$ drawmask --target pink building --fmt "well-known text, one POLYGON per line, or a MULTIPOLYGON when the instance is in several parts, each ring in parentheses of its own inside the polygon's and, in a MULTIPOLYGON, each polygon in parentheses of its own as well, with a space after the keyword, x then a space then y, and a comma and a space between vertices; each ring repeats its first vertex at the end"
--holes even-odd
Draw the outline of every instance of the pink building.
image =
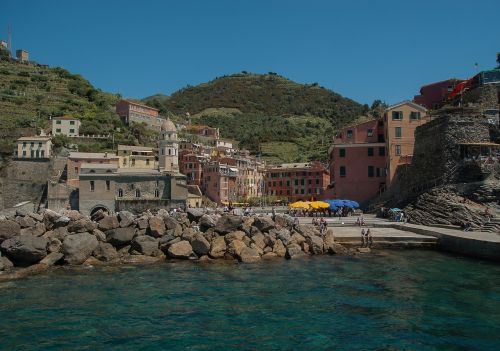
POLYGON ((325 191, 324 197, 333 198, 348 199, 363 202, 372 198, 381 192, 386 187, 386 148, 383 121, 378 119, 368 121, 345 127, 341 130, 339 135, 335 139, 330 151, 330 164, 331 184, 330 188, 325 191))

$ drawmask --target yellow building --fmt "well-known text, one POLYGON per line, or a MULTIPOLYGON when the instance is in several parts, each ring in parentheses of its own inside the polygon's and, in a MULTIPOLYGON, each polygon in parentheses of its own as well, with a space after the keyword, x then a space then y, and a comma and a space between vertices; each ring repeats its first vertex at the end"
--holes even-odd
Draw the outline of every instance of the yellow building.
POLYGON ((119 168, 153 169, 159 168, 157 163, 153 148, 140 146, 118 145, 117 155, 119 158, 119 168))
POLYGON ((52 145, 51 138, 48 136, 41 134, 43 135, 38 136, 22 137, 17 140, 17 145, 16 149, 14 153, 14 157, 21 159, 46 159, 51 157, 52 145))

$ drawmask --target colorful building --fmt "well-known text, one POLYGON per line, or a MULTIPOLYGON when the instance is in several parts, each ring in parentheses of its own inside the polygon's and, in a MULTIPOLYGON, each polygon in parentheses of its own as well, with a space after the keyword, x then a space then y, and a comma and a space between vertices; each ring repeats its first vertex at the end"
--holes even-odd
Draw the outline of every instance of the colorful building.
POLYGON ((119 158, 119 168, 154 169, 158 168, 158 164, 156 160, 154 149, 150 147, 138 146, 122 145, 118 145, 117 151, 117 155, 119 158))
POLYGON ((81 123, 79 119, 66 116, 62 116, 58 117, 52 117, 52 135, 62 134, 70 137, 74 137, 79 135, 79 130, 81 123))
POLYGON ((204 165, 203 172, 202 191, 209 199, 219 204, 233 202, 237 202, 236 181, 238 174, 238 170, 236 167, 227 165, 217 161, 210 161, 204 165))
POLYGON ((165 119, 159 116, 159 110, 145 105, 126 100, 119 100, 116 105, 116 112, 125 123, 129 126, 132 122, 139 123, 145 123, 149 127, 159 130, 165 119))
POLYGON ((318 199, 330 183, 330 175, 326 167, 321 162, 311 162, 307 163, 290 163, 267 167, 264 178, 265 190, 265 194, 269 196, 273 196, 290 201, 318 199))
POLYGON ((385 137, 387 154, 386 165, 387 173, 386 180, 387 185, 391 184, 394 180, 398 169, 402 170, 407 165, 411 164, 412 160, 415 140, 414 132, 417 127, 426 123, 429 119, 426 108, 410 101, 406 101, 401 103, 390 106, 385 112, 383 117, 384 133, 385 137))
POLYGON ((119 157, 113 154, 109 153, 98 153, 76 152, 71 152, 67 160, 67 184, 70 186, 79 187, 79 179, 81 168, 83 164, 94 165, 104 164, 105 165, 112 165, 118 168, 119 166, 119 157))
POLYGON ((442 106, 444 101, 459 83, 464 81, 460 79, 453 78, 451 79, 445 80, 429 84, 421 87, 420 91, 420 95, 414 96, 413 102, 422 106, 428 109, 437 109, 442 106))
POLYGON ((43 135, 38 136, 22 137, 17 139, 17 143, 16 148, 14 152, 14 157, 20 159, 47 159, 51 157, 52 153, 52 145, 51 138, 48 136, 41 134, 43 135))
POLYGON ((337 198, 354 200, 359 202, 363 202, 375 196, 385 189, 386 181, 386 148, 383 121, 378 118, 344 127, 336 137, 330 150, 330 164, 331 184, 330 188, 326 191, 325 198, 337 198))
POLYGON ((323 198, 341 198, 364 202, 369 200, 382 192, 397 179, 398 172, 403 172, 412 161, 415 140, 414 133, 416 128, 429 120, 426 108, 413 102, 406 101, 389 107, 384 113, 382 118, 365 121, 343 128, 334 140, 330 153, 331 184, 329 189, 325 191, 323 198))

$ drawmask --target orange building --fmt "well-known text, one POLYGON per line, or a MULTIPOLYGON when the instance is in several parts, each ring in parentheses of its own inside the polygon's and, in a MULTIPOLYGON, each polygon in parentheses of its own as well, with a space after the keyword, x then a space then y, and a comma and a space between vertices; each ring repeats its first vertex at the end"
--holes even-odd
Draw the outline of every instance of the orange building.
POLYGON ((387 153, 386 165, 387 171, 386 181, 389 186, 394 180, 396 175, 397 169, 405 166, 411 164, 412 160, 415 140, 414 134, 416 127, 425 124, 429 119, 426 108, 413 102, 406 101, 390 106, 384 113, 383 119, 387 153))
POLYGON ((315 199, 319 198, 330 183, 330 174, 324 165, 319 162, 311 162, 307 163, 297 163, 283 164, 269 167, 266 171, 264 179, 265 187, 265 194, 278 197, 290 201, 315 199))

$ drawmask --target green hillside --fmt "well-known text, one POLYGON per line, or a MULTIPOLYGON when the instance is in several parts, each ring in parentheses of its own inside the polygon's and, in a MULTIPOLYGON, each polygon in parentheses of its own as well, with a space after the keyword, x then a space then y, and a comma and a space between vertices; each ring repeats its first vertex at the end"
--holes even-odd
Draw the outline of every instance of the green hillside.
POLYGON ((335 129, 350 122, 368 112, 368 107, 315 84, 300 84, 273 73, 263 75, 244 73, 218 78, 210 82, 182 89, 170 96, 156 95, 143 100, 146 104, 159 108, 162 113, 171 113, 179 115, 190 113, 192 122, 220 128, 222 137, 237 140, 241 148, 246 148, 272 162, 291 162, 327 159, 327 150, 335 129))
MULTIPOLYGON (((73 74, 62 68, 51 68, 47 66, 34 63, 27 64, 7 59, 5 57, 0 60, 0 134, 3 138, 0 142, 0 154, 11 155, 13 148, 14 140, 21 135, 32 134, 38 129, 50 127, 49 116, 55 116, 68 115, 82 119, 81 134, 109 134, 119 128, 120 132, 115 134, 115 141, 133 144, 149 139, 145 130, 140 126, 133 128, 126 128, 115 113, 115 104, 120 95, 102 92, 94 87, 80 75, 73 74)), ((95 151, 113 147, 110 140, 98 143, 82 143, 81 150, 95 151)))

